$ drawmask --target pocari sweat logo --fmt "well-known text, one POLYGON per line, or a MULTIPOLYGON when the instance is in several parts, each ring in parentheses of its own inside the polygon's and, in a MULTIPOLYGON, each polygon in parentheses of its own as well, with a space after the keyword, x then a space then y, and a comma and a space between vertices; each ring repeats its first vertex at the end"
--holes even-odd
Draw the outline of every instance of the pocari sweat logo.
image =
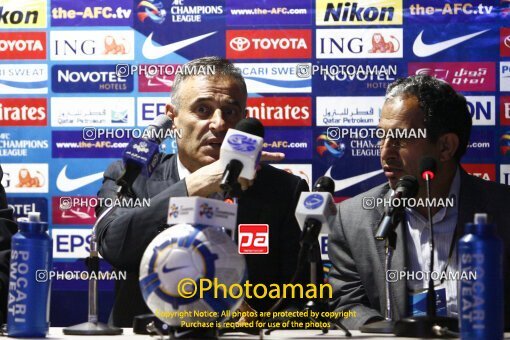
POLYGON ((318 194, 313 194, 311 195, 305 199, 304 204, 305 208, 312 210, 317 208, 321 206, 323 204, 324 200, 322 196, 318 194))
POLYGON ((234 134, 229 137, 227 141, 230 146, 235 150, 241 152, 248 153, 254 151, 256 148, 257 140, 244 135, 238 134, 234 134))

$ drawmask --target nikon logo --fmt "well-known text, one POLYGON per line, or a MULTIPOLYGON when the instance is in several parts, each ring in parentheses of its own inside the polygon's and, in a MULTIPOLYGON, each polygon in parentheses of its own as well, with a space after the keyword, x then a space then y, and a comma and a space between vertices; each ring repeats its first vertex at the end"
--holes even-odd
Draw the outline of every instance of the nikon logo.
POLYGON ((4 6, 0 6, 0 24, 22 24, 20 23, 27 24, 36 24, 38 20, 39 15, 39 11, 35 10, 23 12, 18 10, 4 10, 4 6))
POLYGON ((395 11, 394 7, 381 7, 380 9, 376 7, 359 7, 357 2, 350 3, 351 2, 337 3, 336 8, 334 7, 334 3, 328 3, 327 6, 324 21, 328 21, 331 19, 335 21, 366 21, 370 22, 377 21, 393 21, 394 11, 395 11))
POLYGON ((337 1, 325 0, 317 0, 316 19, 318 25, 336 25, 340 24, 347 25, 389 25, 402 24, 402 0, 374 0, 352 1, 341 0, 337 1))

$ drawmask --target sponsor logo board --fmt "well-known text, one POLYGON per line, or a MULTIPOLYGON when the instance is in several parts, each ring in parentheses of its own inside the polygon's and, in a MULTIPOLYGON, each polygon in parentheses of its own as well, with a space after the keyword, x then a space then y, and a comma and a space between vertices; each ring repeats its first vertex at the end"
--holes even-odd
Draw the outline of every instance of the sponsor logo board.
POLYGON ((113 0, 103 0, 99 2, 85 2, 77 1, 51 0, 51 26, 76 26, 78 21, 81 26, 131 26, 133 22, 133 12, 132 3, 126 6, 127 2, 121 2, 113 0))
POLYGON ((7 60, 13 60, 26 59, 37 60, 46 59, 46 32, 3 32, 0 38, 0 59, 7 60))
POLYGON ((47 24, 47 0, 27 0, 23 1, 11 0, 5 0, 0 3, 0 29, 41 28, 46 28, 47 24))
POLYGON ((403 58, 403 33, 402 28, 365 28, 363 29, 316 29, 316 58, 321 59, 341 59, 348 58, 357 59, 361 58, 365 59, 382 58, 403 58))
POLYGON ((264 126, 311 126, 311 117, 312 113, 311 102, 311 97, 259 97, 255 98, 248 98, 247 107, 247 116, 258 119, 262 122, 264 126))
POLYGON ((402 0, 365 0, 361 1, 339 0, 335 1, 327 0, 316 0, 316 25, 321 26, 327 25, 334 26, 356 26, 361 25, 365 26, 370 25, 402 25, 402 0))
POLYGON ((99 93, 110 92, 133 92, 133 76, 129 75, 124 77, 119 77, 116 71, 116 65, 54 65, 52 68, 52 91, 58 93, 90 93, 95 92, 99 93))
POLYGON ((170 97, 137 97, 137 125, 143 127, 147 126, 159 115, 166 113, 166 106, 170 101, 170 97))
POLYGON ((311 66, 310 63, 301 64, 295 63, 236 63, 235 66, 239 68, 246 82, 248 93, 311 93, 311 75, 303 77, 298 74, 298 65, 306 65, 311 66))
POLYGON ((101 126, 105 127, 110 126, 134 126, 134 98, 128 97, 51 97, 51 126, 56 127, 90 127, 101 126))
POLYGON ((0 67, 0 94, 44 94, 48 93, 48 69, 46 64, 2 64, 0 67))
POLYGON ((259 27, 268 26, 273 26, 276 21, 279 26, 307 26, 311 25, 312 17, 311 2, 308 0, 294 0, 291 2, 283 0, 279 0, 267 2, 249 2, 241 0, 226 0, 226 6, 227 10, 226 21, 228 27, 237 26, 255 26, 259 27))
POLYGON ((22 164, 12 163, 3 163, 2 167, 4 174, 2 181, 2 184, 5 189, 6 193, 48 193, 48 181, 49 175, 47 163, 26 163, 22 164))
POLYGON ((409 75, 430 75, 447 82, 456 90, 462 92, 483 92, 496 90, 496 78, 495 63, 489 62, 417 62, 415 63, 411 62, 408 66, 408 71, 409 75))
POLYGON ((98 60, 134 60, 134 30, 96 30, 92 32, 83 30, 76 30, 74 31, 50 31, 50 59, 57 61, 83 60, 87 61, 98 60))
POLYGON ((47 102, 46 98, 0 98, 0 126, 47 126, 47 102))
POLYGON ((316 113, 317 121, 317 126, 378 126, 382 106, 384 103, 384 97, 361 97, 317 97, 316 113))
POLYGON ((496 169, 495 164, 464 164, 463 162, 462 167, 465 171, 474 176, 490 181, 495 181, 496 179, 496 169))
POLYGON ((311 47, 312 43, 311 34, 311 30, 302 29, 298 30, 226 30, 226 54, 228 59, 290 59, 311 58, 311 47))

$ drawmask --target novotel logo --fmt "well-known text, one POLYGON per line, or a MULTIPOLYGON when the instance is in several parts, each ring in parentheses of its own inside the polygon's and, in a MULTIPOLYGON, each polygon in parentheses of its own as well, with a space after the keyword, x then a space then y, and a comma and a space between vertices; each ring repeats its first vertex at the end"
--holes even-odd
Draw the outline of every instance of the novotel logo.
POLYGON ((227 141, 228 143, 234 150, 242 152, 251 152, 255 150, 256 148, 257 140, 241 134, 234 134, 230 136, 229 137, 227 141))
POLYGON ((304 204, 305 208, 309 209, 311 210, 316 209, 322 205, 324 201, 324 199, 321 195, 317 194, 313 194, 311 195, 305 199, 304 204))

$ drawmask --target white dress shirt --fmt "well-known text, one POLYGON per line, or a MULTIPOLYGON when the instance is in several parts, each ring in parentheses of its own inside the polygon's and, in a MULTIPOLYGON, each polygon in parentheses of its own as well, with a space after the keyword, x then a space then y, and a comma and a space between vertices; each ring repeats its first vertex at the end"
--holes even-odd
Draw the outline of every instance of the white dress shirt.
MULTIPOLYGON (((458 199, 460 188, 460 172, 458 167, 449 191, 448 198, 454 198, 455 202, 453 207, 442 208, 433 216, 435 248, 434 253, 434 266, 433 270, 437 273, 443 273, 446 268, 447 272, 456 272, 458 268, 456 256, 456 244, 453 244, 453 249, 450 249, 454 238, 455 230, 458 218, 458 199), (450 251, 452 256, 449 258, 450 251)), ((412 208, 405 208, 406 222, 405 234, 407 243, 407 272, 416 272, 418 271, 429 272, 430 260, 430 229, 428 225, 428 220, 412 208)), ((446 297, 447 315, 454 317, 458 316, 457 303, 457 280, 445 280, 443 284, 439 281, 435 281, 435 289, 446 288, 446 297)), ((421 280, 407 280, 408 293, 423 291, 428 288, 428 281, 426 276, 421 280)))

